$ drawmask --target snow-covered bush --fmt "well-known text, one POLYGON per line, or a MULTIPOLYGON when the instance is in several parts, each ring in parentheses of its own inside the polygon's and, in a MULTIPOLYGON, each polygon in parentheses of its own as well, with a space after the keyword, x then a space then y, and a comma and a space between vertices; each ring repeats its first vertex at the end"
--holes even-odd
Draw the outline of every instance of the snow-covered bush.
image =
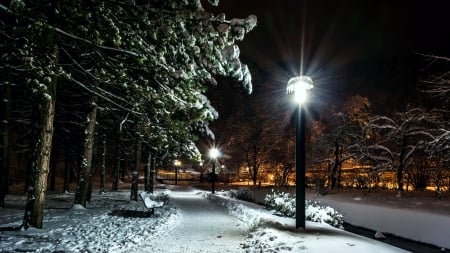
POLYGON ((230 190, 229 193, 230 197, 246 201, 253 202, 255 201, 255 197, 253 193, 248 189, 246 188, 241 188, 243 189, 234 190, 230 190))
POLYGON ((295 198, 293 197, 288 193, 281 192, 276 192, 272 189, 272 194, 267 194, 264 200, 264 205, 265 203, 266 208, 275 210, 283 215, 290 217, 295 217, 295 198))
MULTIPOLYGON (((320 202, 307 200, 305 203, 306 212, 305 210, 306 220, 317 222, 326 223, 331 225, 335 227, 343 229, 343 215, 341 214, 331 207, 322 205, 320 202)), ((276 192, 272 190, 272 194, 267 194, 264 201, 266 208, 274 210, 285 216, 290 217, 295 217, 296 213, 296 208, 295 197, 290 195, 289 193, 280 192, 276 192)))
POLYGON ((338 228, 343 229, 343 215, 341 214, 331 207, 322 205, 320 202, 316 201, 312 201, 308 200, 305 204, 306 210, 306 219, 311 221, 316 222, 326 223, 338 228))

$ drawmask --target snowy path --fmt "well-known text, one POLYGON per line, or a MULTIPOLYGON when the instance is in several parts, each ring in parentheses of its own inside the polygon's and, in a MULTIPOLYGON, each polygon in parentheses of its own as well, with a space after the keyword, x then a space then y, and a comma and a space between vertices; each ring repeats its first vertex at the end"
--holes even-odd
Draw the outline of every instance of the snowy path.
POLYGON ((149 252, 180 253, 191 252, 206 252, 210 253, 217 252, 243 252, 241 244, 245 240, 246 234, 244 229, 240 227, 240 223, 238 219, 230 215, 225 208, 208 200, 196 191, 181 191, 173 190, 170 194, 171 202, 180 209, 181 215, 176 225, 171 226, 169 231, 162 237, 150 243, 153 245, 141 249, 140 253, 149 252))

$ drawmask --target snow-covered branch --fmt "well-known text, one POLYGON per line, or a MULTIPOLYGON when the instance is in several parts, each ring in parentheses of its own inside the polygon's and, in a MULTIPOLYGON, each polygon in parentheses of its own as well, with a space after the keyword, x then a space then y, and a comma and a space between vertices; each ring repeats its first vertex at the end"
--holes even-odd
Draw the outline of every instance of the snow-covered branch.
POLYGON ((48 25, 48 27, 53 29, 59 33, 63 35, 83 42, 101 49, 122 53, 130 55, 134 57, 138 57, 139 55, 136 53, 128 50, 106 46, 100 45, 95 43, 91 41, 77 36, 62 30, 62 29, 48 25))
POLYGON ((91 89, 84 84, 80 82, 72 77, 69 79, 76 84, 90 93, 95 95, 114 105, 123 110, 133 114, 136 115, 144 115, 143 113, 137 112, 123 106, 115 102, 111 99, 91 89))

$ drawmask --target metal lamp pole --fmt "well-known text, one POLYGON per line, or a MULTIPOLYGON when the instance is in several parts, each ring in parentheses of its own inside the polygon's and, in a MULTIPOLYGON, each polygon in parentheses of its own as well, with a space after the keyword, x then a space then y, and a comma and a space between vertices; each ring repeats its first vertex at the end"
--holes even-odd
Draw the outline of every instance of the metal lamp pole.
POLYGON ((215 192, 215 167, 216 161, 217 160, 213 159, 212 166, 212 194, 216 193, 215 192))
POLYGON ((296 222, 296 228, 300 227, 305 228, 305 221, 306 217, 305 210, 305 194, 306 184, 305 175, 306 171, 305 154, 305 108, 303 104, 306 100, 307 96, 307 91, 313 87, 313 82, 311 78, 307 76, 298 76, 290 79, 287 86, 287 94, 293 93, 295 101, 298 103, 298 107, 296 111, 296 139, 295 143, 296 151, 296 222))
POLYGON ((178 170, 180 165, 181 167, 181 161, 177 160, 174 161, 175 171, 175 185, 179 184, 178 183, 178 170))
POLYGON ((220 155, 220 151, 216 148, 211 148, 210 153, 211 154, 209 154, 212 160, 212 174, 211 178, 212 182, 212 189, 211 191, 213 195, 215 192, 215 179, 216 181, 215 170, 217 157, 221 156, 220 155))

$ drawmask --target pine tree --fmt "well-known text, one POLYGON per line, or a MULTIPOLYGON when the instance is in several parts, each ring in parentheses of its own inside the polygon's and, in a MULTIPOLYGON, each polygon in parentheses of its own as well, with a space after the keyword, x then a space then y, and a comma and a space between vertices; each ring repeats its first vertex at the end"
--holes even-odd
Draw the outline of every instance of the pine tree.
MULTIPOLYGON (((102 109, 102 121, 96 122, 93 112, 74 109, 76 114, 85 113, 84 119, 90 114, 84 150, 80 150, 84 162, 80 162, 79 189, 75 202, 79 201, 83 204, 89 193, 91 166, 94 127, 98 122, 105 131, 111 133, 121 125, 126 134, 133 136, 137 128, 145 143, 151 143, 160 152, 170 153, 173 157, 184 153, 189 157, 198 156, 198 150, 194 143, 200 134, 210 133, 208 122, 217 118, 217 114, 205 94, 209 87, 216 84, 215 76, 230 76, 241 82, 244 89, 251 93, 251 77, 247 66, 239 61, 239 48, 234 44, 256 25, 256 17, 250 16, 245 19, 226 20, 223 14, 216 16, 203 10, 200 1, 161 1, 157 0, 124 2, 120 1, 79 1, 57 0, 48 1, 10 0, 7 5, 0 4, 2 37, 7 43, 1 43, 2 52, 7 52, 2 60, 20 82, 27 85, 22 87, 30 95, 30 102, 40 110, 41 118, 37 125, 41 132, 37 140, 33 175, 36 198, 34 211, 33 226, 42 227, 43 208, 55 125, 64 126, 53 122, 56 111, 56 95, 65 93, 56 89, 58 85, 79 93, 81 107, 89 107, 92 100, 97 100, 96 106, 102 109), (131 122, 125 121, 124 115, 130 115, 131 122)), ((82 126, 84 121, 78 119, 74 126, 82 126)), ((64 99, 58 101, 62 108, 66 108, 64 99)), ((219 1, 209 1, 215 5, 219 1)), ((2 74, 2 84, 6 80, 2 74)))

